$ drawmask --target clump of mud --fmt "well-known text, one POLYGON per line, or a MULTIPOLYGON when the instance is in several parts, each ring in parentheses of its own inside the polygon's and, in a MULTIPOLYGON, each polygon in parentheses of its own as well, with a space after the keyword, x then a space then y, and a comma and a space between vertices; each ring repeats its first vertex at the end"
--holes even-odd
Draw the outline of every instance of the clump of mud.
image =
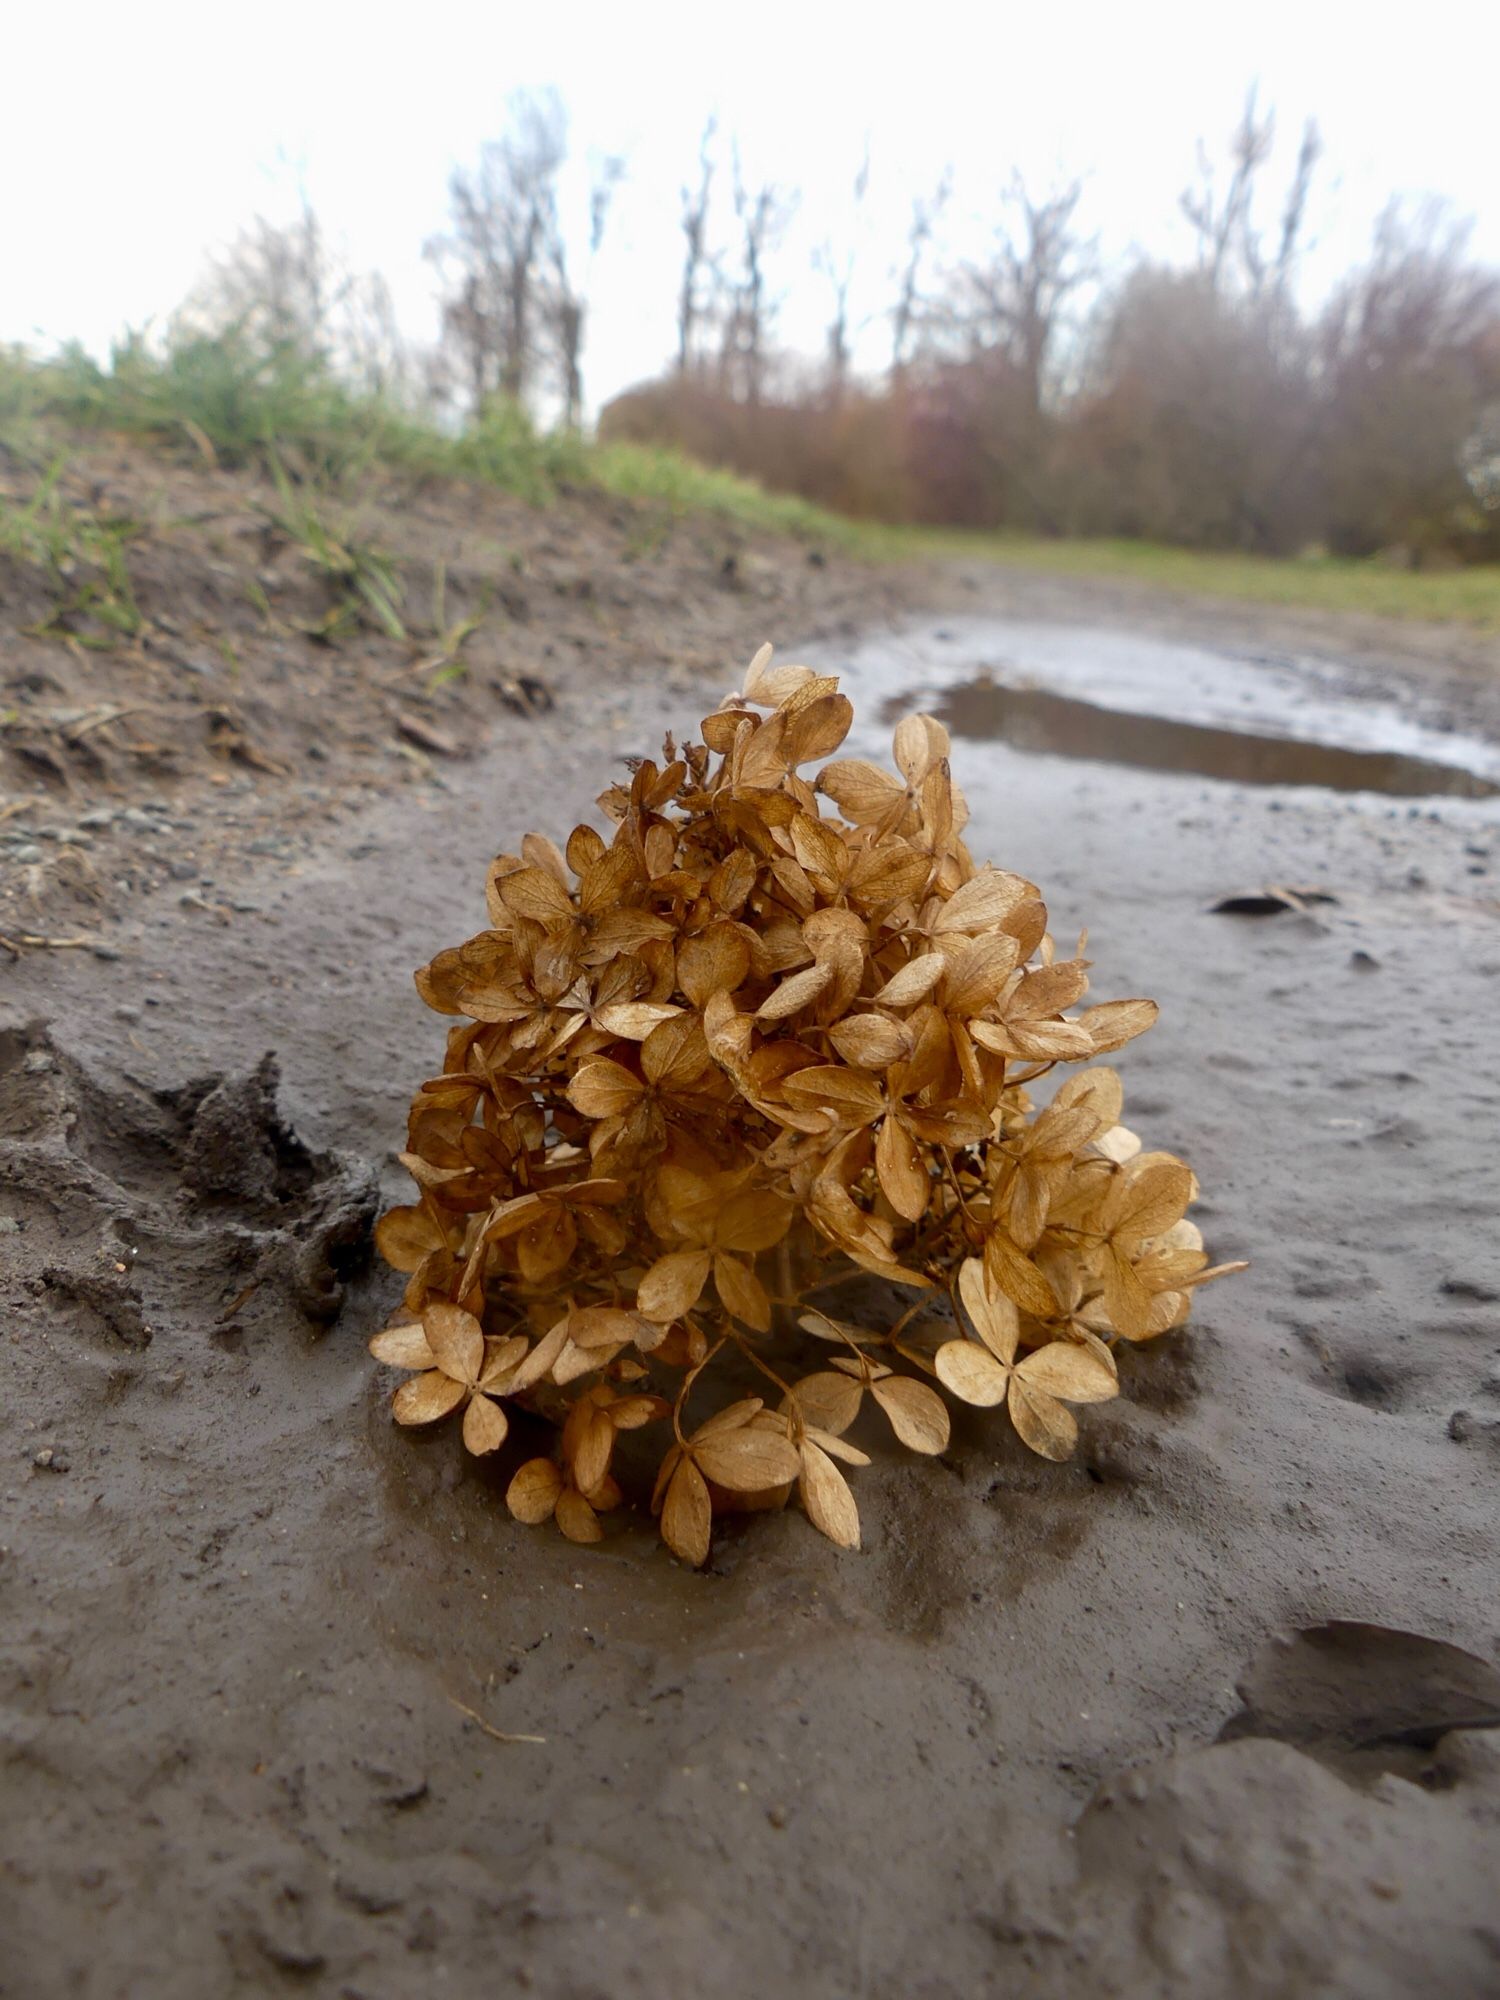
POLYGON ((338 1317, 348 1284, 368 1263, 371 1226, 378 1204, 375 1175, 367 1165, 342 1154, 313 1152, 299 1139, 277 1110, 278 1064, 270 1052, 247 1074, 206 1076, 173 1091, 152 1091, 126 1077, 105 1081, 58 1043, 44 1022, 0 1032, 0 1222, 11 1257, 43 1287, 52 1305, 90 1320, 105 1337, 131 1348, 149 1345, 151 1331, 131 1269, 143 1246, 152 1246, 154 1267, 173 1271, 181 1288, 217 1299, 229 1277, 321 1325, 338 1317))

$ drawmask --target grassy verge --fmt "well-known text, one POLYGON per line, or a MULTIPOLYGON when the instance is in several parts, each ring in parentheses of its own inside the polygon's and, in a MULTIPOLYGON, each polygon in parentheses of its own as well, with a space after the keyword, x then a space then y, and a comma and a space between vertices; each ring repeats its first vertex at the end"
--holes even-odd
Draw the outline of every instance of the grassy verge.
POLYGON ((375 466, 418 476, 477 480, 541 506, 568 488, 588 487, 660 509, 668 517, 715 516, 759 528, 852 546, 860 536, 855 526, 796 497, 769 493, 752 481, 696 464, 673 452, 539 432, 520 411, 498 403, 462 432, 447 432, 385 397, 354 394, 316 362, 292 350, 257 351, 224 337, 183 340, 163 352, 133 338, 116 349, 107 368, 78 348, 43 363, 0 348, 0 444, 35 458, 47 448, 47 423, 149 438, 214 466, 284 463, 317 483, 348 483, 375 466))
POLYGON ((1149 543, 1107 540, 1061 541, 1034 537, 981 535, 956 531, 869 529, 860 538, 868 553, 893 559, 921 557, 986 561, 1042 573, 1133 582, 1164 590, 1268 604, 1471 626, 1485 631, 1500 631, 1500 566, 1482 566, 1430 572, 1403 570, 1378 558, 1360 561, 1313 556, 1283 559, 1187 550, 1149 543))
POLYGON ((181 340, 163 351, 133 338, 116 349, 107 368, 77 348, 46 362, 0 347, 0 444, 43 465, 56 454, 48 426, 61 425, 148 437, 214 465, 284 462, 311 482, 340 485, 377 466, 419 477, 474 479, 542 506, 566 489, 592 488, 655 510, 665 519, 708 516, 845 549, 873 560, 977 560, 1053 574, 1121 580, 1196 595, 1500 630, 1500 566, 1428 573, 1329 558, 1274 559, 1206 553, 1126 541, 1066 541, 860 524, 669 451, 541 433, 518 411, 498 405, 462 432, 446 432, 384 396, 354 393, 315 360, 291 350, 257 351, 226 337, 181 340))

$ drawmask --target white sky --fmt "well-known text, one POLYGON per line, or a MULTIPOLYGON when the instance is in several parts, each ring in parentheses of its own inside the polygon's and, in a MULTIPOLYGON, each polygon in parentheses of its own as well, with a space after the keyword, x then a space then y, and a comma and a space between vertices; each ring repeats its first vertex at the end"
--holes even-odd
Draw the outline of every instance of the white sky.
MULTIPOLYGON (((678 4, 678 0, 384 4, 225 5, 76 0, 68 7, 11 9, 0 44, 0 339, 46 344, 75 335, 101 351, 125 326, 161 325, 202 270, 207 253, 256 214, 289 217, 303 187, 330 236, 355 265, 384 272, 409 335, 431 336, 433 274, 420 255, 424 239, 443 226, 448 172, 498 129, 509 90, 555 84, 569 108, 580 226, 590 154, 623 153, 630 163, 594 283, 587 379, 591 404, 658 369, 671 350, 679 255, 678 198, 708 112, 740 139, 750 180, 774 178, 802 198, 774 275, 791 294, 778 331, 795 344, 817 348, 828 293, 810 267, 814 244, 848 220, 850 187, 868 136, 873 172, 859 240, 858 310, 885 304, 913 194, 929 188, 950 161, 956 179, 947 232, 954 255, 983 241, 996 192, 1018 165, 1035 190, 1075 173, 1087 179, 1081 219, 1109 259, 1188 251, 1176 204, 1201 137, 1221 151, 1252 79, 1278 114, 1277 195, 1306 115, 1317 116, 1328 148, 1312 205, 1311 292, 1363 253, 1372 220, 1391 192, 1445 194, 1475 217, 1474 251, 1500 264, 1500 0, 1431 0, 1417 14, 1388 0, 1258 0, 1237 9, 1174 0, 877 4, 678 4)), ((875 325, 860 352, 874 366, 885 357, 885 333, 875 325)))

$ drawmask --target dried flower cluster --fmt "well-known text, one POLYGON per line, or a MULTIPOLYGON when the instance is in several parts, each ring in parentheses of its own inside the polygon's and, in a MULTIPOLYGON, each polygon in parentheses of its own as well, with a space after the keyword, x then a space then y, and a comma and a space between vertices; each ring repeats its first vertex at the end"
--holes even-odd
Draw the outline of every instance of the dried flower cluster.
POLYGON ((974 865, 961 838, 968 812, 949 775, 947 732, 929 716, 905 719, 895 731, 896 774, 850 759, 802 775, 840 747, 853 714, 835 679, 771 661, 763 648, 738 694, 703 721, 703 742, 666 750, 600 799, 614 837, 578 826, 563 849, 535 834, 489 868, 487 928, 416 975, 427 1004, 454 1017, 443 1072, 416 1093, 404 1157, 420 1196, 382 1218, 377 1243, 407 1281, 403 1304, 371 1350, 409 1375, 393 1398, 397 1422, 423 1425, 459 1411, 469 1452, 496 1452, 516 1404, 557 1426, 555 1452, 522 1462, 507 1488, 511 1513, 587 1543, 623 1496, 612 1469, 619 1434, 658 1424, 665 1444, 652 1498, 666 1544, 688 1563, 705 1561, 715 1511, 783 1504, 795 1489, 812 1524, 841 1546, 857 1546, 860 1520, 842 1467, 870 1462, 846 1437, 867 1398, 911 1451, 940 1453, 950 1435, 946 1395, 976 1406, 1004 1405, 1021 1440, 1045 1458, 1066 1459, 1078 1436, 1071 1408, 1118 1394, 1115 1348, 1177 1327, 1210 1269, 1187 1211, 1197 1186, 1187 1165, 1141 1147, 1121 1124, 1122 1088, 1108 1067, 1073 1074, 1038 1111, 1027 1087, 1056 1065, 1108 1054, 1153 1024, 1154 1002, 1120 999, 1070 1014, 1087 990, 1086 960, 1056 955, 1037 888, 1017 875, 974 865), (868 1274, 914 1295, 874 1329, 830 1315, 836 1286, 868 1274), (809 1335, 831 1350, 808 1373, 809 1335))

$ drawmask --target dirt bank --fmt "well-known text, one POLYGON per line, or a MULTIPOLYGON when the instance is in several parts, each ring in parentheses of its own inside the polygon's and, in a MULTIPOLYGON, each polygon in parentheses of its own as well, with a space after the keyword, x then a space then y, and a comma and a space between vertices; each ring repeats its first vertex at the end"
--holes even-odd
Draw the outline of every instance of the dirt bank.
MULTIPOLYGON (((496 1472, 461 1462, 456 1438, 395 1432, 363 1343, 395 1289, 358 1262, 371 1165, 394 1195, 405 1099, 441 1041, 410 987, 410 968, 478 923, 481 862, 533 824, 560 832, 665 722, 687 723, 790 605, 750 606, 661 677, 646 666, 558 677, 551 705, 271 853, 215 852, 216 911, 182 903, 178 883, 106 899, 93 923, 118 957, 34 951, 0 972, 0 1216, 6 1343, 0 1441, 1 1992, 11 1996, 532 1992, 603 1999, 691 1992, 965 2000, 978 1993, 1488 1995, 1500 1984, 1500 1691, 1494 1582, 1500 1545, 1500 1173, 1492 1141, 1500 1092, 1500 822, 1492 801, 1386 802, 956 746, 975 848, 1041 882, 1061 937, 1086 924, 1102 990, 1157 994, 1162 1026, 1121 1060, 1132 1124, 1198 1167, 1211 1250, 1254 1267, 1205 1299, 1191 1330, 1141 1357, 1121 1402, 1088 1414, 1078 1461, 1051 1467, 972 1412, 940 1463, 878 1461, 859 1483, 867 1548, 842 1557, 790 1513, 726 1534, 706 1575, 685 1574, 632 1519, 594 1553, 508 1522, 496 1472), (1263 880, 1321 883, 1338 902, 1261 920, 1205 915, 1213 896, 1263 880)), ((1329 665, 1489 730, 1488 697, 1428 640, 1376 660, 1357 631, 1341 661, 1324 630, 1329 665)), ((1198 632, 1213 613, 1011 581, 995 585, 999 609, 1198 632)), ((1262 647, 1296 651, 1288 626, 1260 622, 1262 647)))

